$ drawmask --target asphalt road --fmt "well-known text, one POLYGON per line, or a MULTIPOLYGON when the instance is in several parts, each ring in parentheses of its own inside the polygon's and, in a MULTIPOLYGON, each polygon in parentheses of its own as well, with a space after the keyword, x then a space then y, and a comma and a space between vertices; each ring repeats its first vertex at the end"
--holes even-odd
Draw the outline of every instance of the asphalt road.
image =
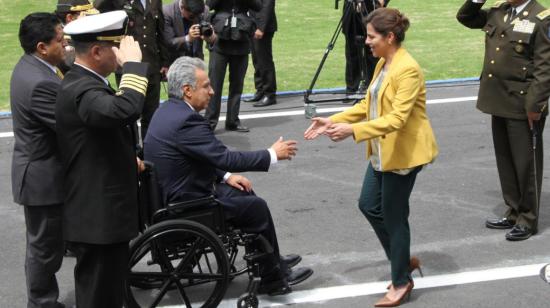
MULTIPOLYGON (((504 211, 495 162, 490 129, 490 117, 475 110, 475 102, 468 100, 458 102, 429 104, 427 108, 439 144, 440 154, 435 163, 419 174, 411 199, 411 215, 412 253, 422 260, 425 278, 414 277, 418 287, 405 307, 549 307, 550 287, 531 271, 508 278, 498 278, 497 274, 518 266, 550 262, 550 207, 549 170, 546 166, 541 202, 539 234, 526 241, 512 243, 504 240, 504 232, 486 229, 483 224, 486 218, 501 215, 504 211), (431 279, 448 280, 473 271, 476 278, 468 282, 430 284, 431 279)), ((272 211, 283 253, 300 253, 303 257, 302 264, 316 270, 313 277, 292 289, 296 291, 287 297, 261 298, 261 307, 284 303, 298 307, 369 307, 383 295, 383 286, 389 278, 389 265, 374 233, 356 206, 366 165, 364 145, 348 140, 337 144, 323 138, 306 142, 301 136, 309 122, 301 114, 242 120, 252 131, 245 134, 217 130, 218 137, 234 149, 247 150, 269 147, 279 136, 300 141, 298 157, 289 162, 282 162, 272 167, 269 173, 250 173, 245 175, 253 181, 255 191, 267 201, 272 211), (366 295, 345 295, 345 291, 358 284, 365 284, 366 295), (332 298, 319 300, 318 294, 324 294, 332 298), (336 291, 331 287, 345 287, 336 291)), ((10 169, 13 139, 0 137, 0 232, 3 246, 0 250, 0 307, 26 307, 23 261, 25 252, 25 226, 22 208, 11 202, 10 169)), ((428 100, 476 96, 477 84, 455 86, 431 86, 428 91, 428 100)), ((58 276, 62 301, 69 305, 74 303, 73 271, 74 259, 67 258, 58 276)), ((242 115, 299 110, 303 108, 301 97, 287 97, 271 108, 257 110, 243 103, 242 115)), ((245 290, 247 279, 242 275, 233 281, 226 295, 225 306, 234 306, 234 299, 245 290)), ((0 132, 11 131, 11 119, 0 120, 0 132)), ((317 108, 345 106, 341 102, 317 108)), ((546 134, 545 143, 550 144, 546 134)))

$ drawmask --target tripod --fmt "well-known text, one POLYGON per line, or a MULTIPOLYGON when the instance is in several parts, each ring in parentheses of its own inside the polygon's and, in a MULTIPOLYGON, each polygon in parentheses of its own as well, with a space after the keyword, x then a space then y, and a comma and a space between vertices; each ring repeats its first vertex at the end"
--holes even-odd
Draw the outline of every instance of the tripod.
MULTIPOLYGON (((324 53, 323 57, 309 86, 304 95, 304 101, 306 105, 306 116, 310 115, 315 112, 312 108, 307 108, 313 103, 343 101, 347 100, 350 98, 344 97, 325 99, 320 99, 314 100, 310 98, 311 94, 329 54, 334 48, 336 42, 343 28, 345 22, 350 25, 349 31, 355 31, 355 29, 362 28, 362 24, 357 25, 357 22, 361 23, 354 14, 360 14, 360 20, 362 20, 370 13, 364 1, 372 1, 372 10, 376 9, 375 2, 377 0, 343 0, 348 2, 344 7, 344 11, 330 40, 324 53)), ((354 35, 353 37, 358 48, 357 53, 359 57, 361 81, 359 88, 360 89, 359 93, 364 92, 367 86, 365 81, 366 81, 368 74, 368 69, 366 63, 367 51, 364 42, 366 33, 361 33, 362 35, 354 35)), ((338 4, 340 0, 335 0, 335 9, 338 9, 338 4)), ((340 94, 338 93, 328 93, 331 94, 340 94)))

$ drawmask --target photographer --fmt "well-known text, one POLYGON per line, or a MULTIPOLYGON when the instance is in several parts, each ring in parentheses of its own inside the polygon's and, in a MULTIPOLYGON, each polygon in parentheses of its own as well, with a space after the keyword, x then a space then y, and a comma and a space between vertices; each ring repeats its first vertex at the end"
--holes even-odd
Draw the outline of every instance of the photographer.
POLYGON ((387 6, 390 0, 344 0, 344 8, 343 12, 350 12, 348 16, 344 16, 342 30, 346 38, 345 48, 346 66, 345 70, 346 88, 346 93, 353 93, 358 91, 362 80, 366 88, 372 79, 375 67, 378 61, 372 54, 369 48, 365 48, 364 44, 366 33, 363 23, 363 19, 370 13, 376 9, 387 6))
POLYGON ((211 50, 209 61, 209 75, 214 93, 204 116, 209 122, 213 131, 216 127, 219 119, 223 83, 227 68, 229 65, 229 97, 227 103, 227 113, 225 125, 226 130, 248 133, 249 129, 241 124, 238 116, 245 75, 248 67, 248 55, 250 51, 250 40, 256 29, 253 19, 248 16, 249 10, 259 11, 262 7, 262 0, 210 0, 206 2, 214 12, 212 22, 217 38, 211 50))
POLYGON ((175 0, 174 2, 163 6, 163 13, 165 18, 165 22, 163 35, 169 51, 170 64, 179 57, 183 56, 196 57, 204 60, 203 45, 203 40, 212 45, 216 39, 216 36, 211 25, 207 20, 209 20, 209 10, 203 0, 175 0))

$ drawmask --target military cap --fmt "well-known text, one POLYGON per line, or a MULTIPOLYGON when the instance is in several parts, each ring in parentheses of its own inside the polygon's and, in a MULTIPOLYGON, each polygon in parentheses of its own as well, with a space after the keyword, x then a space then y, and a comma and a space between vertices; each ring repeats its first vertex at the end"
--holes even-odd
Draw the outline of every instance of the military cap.
POLYGON ((94 8, 92 3, 88 0, 58 0, 56 11, 58 13, 75 13, 84 12, 87 16, 100 13, 94 8))
POLYGON ((119 42, 126 33, 128 20, 127 12, 121 10, 114 11, 88 16, 74 21, 65 26, 64 31, 65 34, 70 36, 72 40, 84 42, 107 41, 119 42))

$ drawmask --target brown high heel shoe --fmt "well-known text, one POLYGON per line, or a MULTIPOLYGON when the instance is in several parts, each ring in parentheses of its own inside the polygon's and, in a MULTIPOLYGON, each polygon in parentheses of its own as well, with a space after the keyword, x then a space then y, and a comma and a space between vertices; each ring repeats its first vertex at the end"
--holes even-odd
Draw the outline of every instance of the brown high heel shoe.
POLYGON ((406 289, 404 293, 398 298, 394 300, 388 299, 387 294, 374 305, 374 307, 395 307, 400 306, 403 301, 405 298, 410 299, 410 296, 414 287, 414 284, 412 280, 407 283, 405 287, 406 289))
MULTIPOLYGON (((408 270, 409 274, 411 274, 416 270, 418 270, 421 277, 424 277, 421 267, 421 263, 419 259, 417 257, 413 256, 410 259, 408 270)), ((392 285, 391 282, 387 287, 389 290, 392 285)))

